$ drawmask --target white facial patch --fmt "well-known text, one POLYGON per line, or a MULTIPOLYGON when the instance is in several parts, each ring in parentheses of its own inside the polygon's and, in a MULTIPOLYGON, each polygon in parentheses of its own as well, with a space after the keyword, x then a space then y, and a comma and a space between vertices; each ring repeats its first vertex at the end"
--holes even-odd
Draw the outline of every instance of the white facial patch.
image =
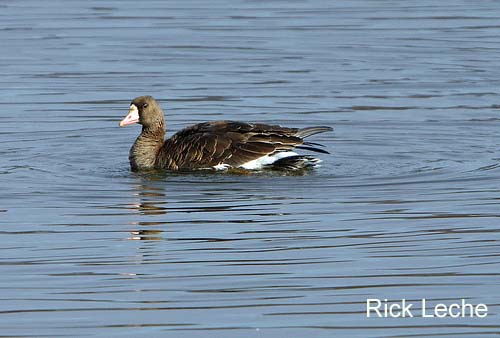
POLYGON ((137 106, 133 104, 131 104, 130 108, 127 115, 123 119, 119 124, 120 128, 121 127, 133 124, 139 122, 139 112, 137 106))

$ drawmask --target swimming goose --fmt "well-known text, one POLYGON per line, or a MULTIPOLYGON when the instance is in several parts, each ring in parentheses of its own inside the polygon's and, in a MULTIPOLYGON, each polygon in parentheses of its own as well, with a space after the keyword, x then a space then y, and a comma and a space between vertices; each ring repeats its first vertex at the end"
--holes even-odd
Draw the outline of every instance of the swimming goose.
POLYGON ((137 123, 142 124, 142 131, 130 150, 129 157, 131 169, 135 171, 154 169, 181 170, 211 169, 222 170, 233 168, 241 168, 251 170, 268 169, 296 170, 312 168, 322 161, 312 156, 300 155, 292 150, 296 148, 328 154, 319 143, 305 142, 304 138, 320 133, 333 130, 331 127, 320 126, 303 128, 288 128, 274 125, 258 124, 230 121, 216 121, 201 123, 182 129, 165 141, 165 126, 163 110, 152 96, 139 96, 132 101, 128 113, 119 124, 122 127, 137 123))

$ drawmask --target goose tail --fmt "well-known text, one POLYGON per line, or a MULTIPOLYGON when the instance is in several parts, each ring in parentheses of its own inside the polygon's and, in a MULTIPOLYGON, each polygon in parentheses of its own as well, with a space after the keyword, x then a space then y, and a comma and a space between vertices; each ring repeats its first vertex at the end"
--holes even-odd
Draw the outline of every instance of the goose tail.
POLYGON ((296 136, 303 139, 313 135, 325 132, 332 131, 333 131, 333 128, 326 126, 316 126, 314 127, 308 127, 300 129, 295 133, 295 137, 296 136))

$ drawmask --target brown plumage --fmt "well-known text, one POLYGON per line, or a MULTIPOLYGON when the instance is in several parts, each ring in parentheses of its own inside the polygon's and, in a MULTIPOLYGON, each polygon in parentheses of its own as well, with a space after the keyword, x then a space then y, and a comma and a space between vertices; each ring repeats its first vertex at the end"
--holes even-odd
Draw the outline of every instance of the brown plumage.
MULTIPOLYGON (((131 167, 133 171, 152 169, 187 170, 210 168, 217 166, 231 167, 236 168, 266 156, 272 156, 298 148, 325 153, 329 152, 319 148, 317 143, 304 142, 303 138, 319 133, 333 130, 329 127, 289 128, 272 125, 258 124, 230 121, 214 121, 197 124, 181 130, 165 141, 165 125, 163 112, 154 98, 150 96, 141 96, 134 99, 130 106, 129 114, 120 122, 120 127, 136 123, 142 124, 142 131, 132 147, 129 156, 131 167)), ((282 161, 288 167, 293 169, 295 163, 303 168, 311 166, 320 161, 309 156, 294 155, 282 161)))

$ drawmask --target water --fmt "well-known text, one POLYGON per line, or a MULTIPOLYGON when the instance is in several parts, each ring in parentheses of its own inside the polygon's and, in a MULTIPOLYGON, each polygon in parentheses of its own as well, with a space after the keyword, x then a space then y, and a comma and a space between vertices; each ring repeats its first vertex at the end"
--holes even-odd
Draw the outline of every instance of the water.
POLYGON ((492 1, 421 1, 417 3, 388 1, 106 1, 25 1, 0 2, 0 227, 0 335, 36 337, 76 336, 269 337, 344 337, 485 336, 500 332, 499 238, 500 52, 499 3, 492 1), (133 97, 145 94, 158 97, 167 112, 168 134, 195 122, 227 118, 292 126, 331 125, 336 131, 316 136, 331 152, 320 169, 306 176, 250 175, 144 175, 129 172, 127 153, 140 129, 116 127, 133 97), (402 319, 365 318, 366 298, 406 299, 448 303, 461 299, 489 305, 488 318, 402 319))

